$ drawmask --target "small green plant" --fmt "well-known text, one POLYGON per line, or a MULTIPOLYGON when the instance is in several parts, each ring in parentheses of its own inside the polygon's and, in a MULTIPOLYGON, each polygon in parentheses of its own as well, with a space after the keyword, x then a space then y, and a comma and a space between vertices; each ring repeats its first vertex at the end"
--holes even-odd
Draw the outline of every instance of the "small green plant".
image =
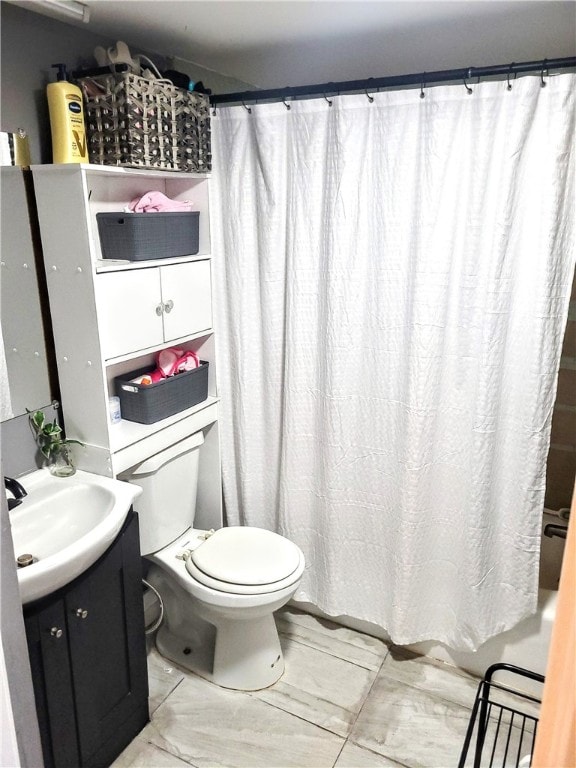
POLYGON ((41 410, 32 412, 28 411, 30 423, 34 431, 38 446, 43 456, 49 460, 53 459, 62 451, 63 447, 75 444, 83 446, 84 444, 77 440, 62 437, 62 429, 57 423, 56 419, 52 422, 47 422, 45 415, 41 410))

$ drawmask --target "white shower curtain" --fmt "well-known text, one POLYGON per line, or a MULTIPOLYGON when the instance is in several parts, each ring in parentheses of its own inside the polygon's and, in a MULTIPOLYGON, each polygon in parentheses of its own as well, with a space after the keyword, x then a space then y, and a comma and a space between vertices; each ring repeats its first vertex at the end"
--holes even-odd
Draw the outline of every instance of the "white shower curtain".
POLYGON ((327 614, 352 616, 382 626, 398 645, 433 639, 457 649, 471 649, 533 612, 536 606, 540 528, 551 417, 574 264, 574 74, 550 77, 542 89, 539 76, 516 79, 510 92, 502 82, 478 84, 470 96, 463 86, 429 88, 421 100, 418 90, 349 96, 293 102, 289 111, 283 103, 219 108, 213 125, 215 180, 213 212, 224 494, 228 522, 270 528, 294 540, 306 554, 307 568, 297 598, 312 602, 327 614))

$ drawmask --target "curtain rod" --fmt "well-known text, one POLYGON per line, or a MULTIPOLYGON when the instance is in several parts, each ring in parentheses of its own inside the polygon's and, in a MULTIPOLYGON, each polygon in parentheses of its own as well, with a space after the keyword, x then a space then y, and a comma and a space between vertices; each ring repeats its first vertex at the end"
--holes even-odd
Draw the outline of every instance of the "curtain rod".
POLYGON ((567 57, 501 65, 462 68, 393 76, 291 87, 263 90, 256 90, 215 95, 209 97, 213 106, 229 104, 255 103, 261 101, 283 101, 287 99, 310 98, 346 93, 359 92, 412 85, 425 87, 442 82, 453 81, 465 81, 483 77, 509 76, 536 71, 545 74, 552 70, 564 69, 576 67, 576 57, 567 57))

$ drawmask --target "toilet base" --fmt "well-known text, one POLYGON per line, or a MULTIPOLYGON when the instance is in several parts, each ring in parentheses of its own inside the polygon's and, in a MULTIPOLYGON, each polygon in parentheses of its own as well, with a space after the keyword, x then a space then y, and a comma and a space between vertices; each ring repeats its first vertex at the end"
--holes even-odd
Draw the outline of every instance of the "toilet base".
POLYGON ((161 655, 177 664, 222 687, 245 691, 259 690, 274 685, 284 672, 284 660, 273 615, 269 614, 259 619, 248 621, 218 621, 222 626, 214 627, 207 624, 203 638, 197 636, 194 642, 171 632, 164 624, 157 633, 156 646, 161 655))
MULTIPOLYGON (((196 598, 167 571, 157 565, 151 564, 146 579, 162 596, 164 603, 164 622, 156 634, 156 646, 161 655, 177 664, 222 687, 247 691, 257 690, 271 686, 280 678, 284 670, 284 660, 272 611, 286 603, 292 594, 277 593, 283 596, 267 604, 236 609, 208 604, 196 598)), ((192 582, 184 576, 183 583, 190 587, 192 582)))

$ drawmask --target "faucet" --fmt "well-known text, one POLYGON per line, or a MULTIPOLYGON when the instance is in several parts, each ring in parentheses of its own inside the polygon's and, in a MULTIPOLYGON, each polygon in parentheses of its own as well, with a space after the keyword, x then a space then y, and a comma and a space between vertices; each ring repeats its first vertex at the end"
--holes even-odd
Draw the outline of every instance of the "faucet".
POLYGON ((27 495, 27 493, 23 486, 15 479, 7 477, 4 477, 4 484, 6 489, 12 493, 13 498, 7 498, 8 505, 8 509, 11 510, 22 503, 23 498, 27 495))

